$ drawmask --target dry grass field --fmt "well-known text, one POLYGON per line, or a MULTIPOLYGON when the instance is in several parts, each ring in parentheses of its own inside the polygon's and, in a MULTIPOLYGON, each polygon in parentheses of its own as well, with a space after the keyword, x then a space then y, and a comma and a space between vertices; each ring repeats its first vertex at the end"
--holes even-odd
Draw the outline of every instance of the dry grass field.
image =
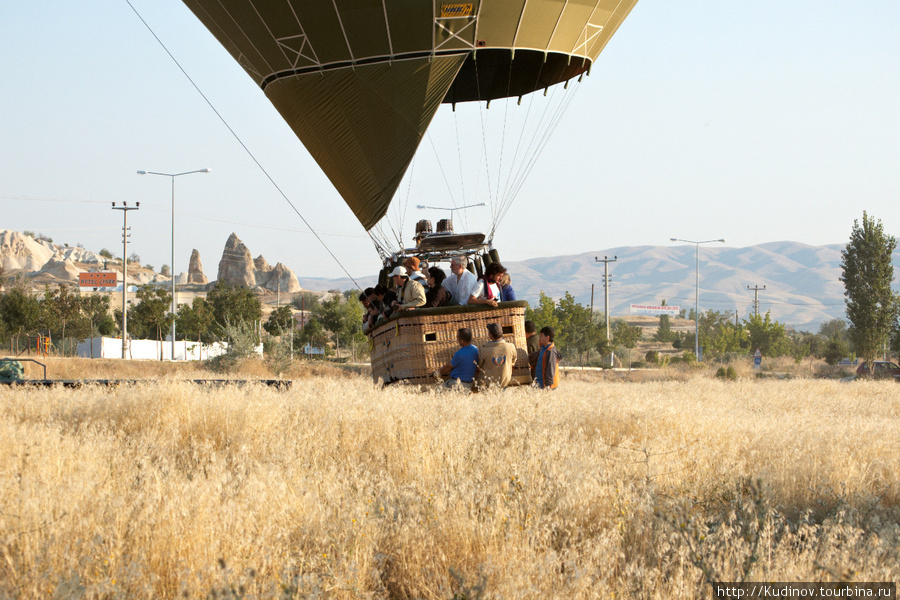
MULTIPOLYGON (((296 380, 289 392, 261 387, 204 388, 179 379, 204 375, 175 371, 156 381, 109 389, 0 389, 0 598, 523 598, 710 598, 709 581, 898 581, 900 573, 900 388, 890 383, 801 380, 723 382, 702 375, 675 381, 611 382, 585 376, 569 376, 554 394, 524 388, 468 396, 374 387, 366 376, 319 372, 296 380)), ((54 377, 101 377, 97 374, 64 374, 60 365, 54 377)))

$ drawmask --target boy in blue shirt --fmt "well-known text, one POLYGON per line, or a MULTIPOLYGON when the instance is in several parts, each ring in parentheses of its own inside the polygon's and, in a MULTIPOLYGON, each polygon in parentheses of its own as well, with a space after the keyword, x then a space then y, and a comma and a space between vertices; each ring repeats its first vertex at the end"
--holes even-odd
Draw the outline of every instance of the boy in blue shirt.
POLYGON ((439 377, 449 375, 449 379, 444 382, 442 388, 472 391, 476 374, 479 355, 478 348, 472 344, 472 331, 467 328, 459 328, 457 335, 457 341, 460 347, 454 354, 451 361, 439 368, 434 374, 439 377))

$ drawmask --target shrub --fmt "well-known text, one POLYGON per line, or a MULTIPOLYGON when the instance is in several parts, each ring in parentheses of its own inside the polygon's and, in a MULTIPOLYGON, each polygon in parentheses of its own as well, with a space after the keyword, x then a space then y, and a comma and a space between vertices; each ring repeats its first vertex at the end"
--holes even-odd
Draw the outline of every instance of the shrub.
POLYGON ((257 356, 257 337, 253 327, 249 324, 242 321, 234 323, 226 321, 223 330, 229 345, 227 352, 204 362, 210 370, 221 373, 227 373, 235 371, 248 359, 257 356))
POLYGON ((291 337, 283 332, 278 332, 278 336, 267 336, 263 343, 264 347, 264 357, 266 364, 273 373, 279 377, 292 366, 292 358, 291 337))
POLYGON ((728 367, 719 367, 716 373, 717 378, 725 379, 733 381, 738 378, 737 372, 733 366, 729 365, 728 367))

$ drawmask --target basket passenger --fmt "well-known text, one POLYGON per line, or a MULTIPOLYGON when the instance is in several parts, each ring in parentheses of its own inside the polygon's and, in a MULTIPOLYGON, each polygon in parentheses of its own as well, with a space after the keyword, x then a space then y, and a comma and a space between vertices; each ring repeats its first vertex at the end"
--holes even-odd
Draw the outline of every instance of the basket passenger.
POLYGON ((449 293, 454 303, 460 305, 467 305, 472 297, 478 282, 475 275, 467 270, 468 260, 465 256, 456 256, 451 259, 450 265, 451 275, 446 278, 442 285, 449 293))
POLYGON ((496 307, 501 298, 501 290, 499 284, 501 276, 507 272, 504 266, 498 262, 494 262, 486 267, 483 275, 478 281, 478 285, 473 291, 468 303, 471 304, 482 304, 496 307))
POLYGON ((504 272, 501 276, 498 283, 500 290, 500 301, 502 302, 518 300, 517 299, 515 292, 511 284, 511 279, 508 272, 504 272))
POLYGON ((390 276, 397 287, 397 299, 392 302, 392 308, 396 311, 404 311, 409 310, 423 306, 426 302, 426 294, 423 286, 409 277, 406 267, 398 266, 391 272, 390 276))
POLYGON ((429 286, 426 275, 424 275, 420 269, 420 259, 414 256, 410 256, 404 261, 403 265, 406 269, 410 279, 417 282, 427 289, 429 286))
POLYGON ((439 267, 433 266, 428 269, 428 288, 426 292, 426 302, 424 306, 426 308, 445 306, 449 304, 451 300, 450 293, 442 285, 446 277, 446 273, 439 267))

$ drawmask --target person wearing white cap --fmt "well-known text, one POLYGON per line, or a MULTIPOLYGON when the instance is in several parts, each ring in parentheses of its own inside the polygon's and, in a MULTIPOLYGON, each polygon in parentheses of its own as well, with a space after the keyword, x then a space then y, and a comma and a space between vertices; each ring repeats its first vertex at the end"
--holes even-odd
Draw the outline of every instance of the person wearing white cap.
POLYGON ((398 289, 398 299, 393 302, 393 307, 397 310, 409 310, 423 306, 426 302, 426 294, 423 286, 417 282, 409 278, 406 268, 402 266, 396 266, 390 274, 390 275, 398 289))

